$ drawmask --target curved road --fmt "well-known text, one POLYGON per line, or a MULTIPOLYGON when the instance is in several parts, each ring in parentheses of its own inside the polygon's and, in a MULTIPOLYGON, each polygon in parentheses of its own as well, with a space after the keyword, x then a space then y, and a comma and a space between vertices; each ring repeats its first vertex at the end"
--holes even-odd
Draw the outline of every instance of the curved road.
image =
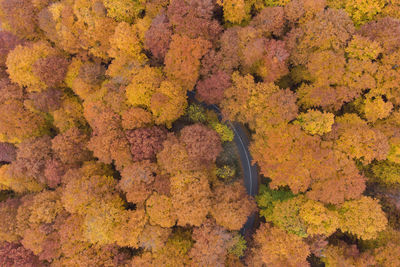
MULTIPOLYGON (((255 196, 258 191, 258 171, 256 166, 251 164, 252 158, 248 148, 250 143, 249 139, 243 126, 241 123, 226 121, 226 122, 231 128, 234 132, 234 141, 238 149, 241 164, 243 172, 244 184, 246 188, 247 192, 250 196, 255 196)), ((256 217, 256 213, 249 216, 247 221, 241 230, 241 233, 244 235, 250 233, 254 226, 255 221, 256 217)), ((221 121, 222 116, 221 112, 218 106, 214 105, 208 105, 204 103, 200 103, 205 107, 212 110, 216 111, 218 115, 221 121)), ((195 94, 193 91, 189 91, 188 94, 189 98, 198 103, 198 101, 194 98, 195 94)))

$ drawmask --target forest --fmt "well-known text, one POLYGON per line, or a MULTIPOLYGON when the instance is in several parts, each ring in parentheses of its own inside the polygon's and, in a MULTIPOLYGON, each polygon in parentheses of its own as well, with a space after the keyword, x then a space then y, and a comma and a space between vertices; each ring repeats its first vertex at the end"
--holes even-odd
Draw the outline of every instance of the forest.
POLYGON ((160 267, 200 266, 257 267, 400 267, 400 0, 0 0, 0 267, 160 267), (249 151, 259 172, 257 193, 254 197, 246 190, 243 170, 231 122, 241 124, 250 139, 249 151), (256 219, 250 229, 243 228, 250 215, 256 219), (211 104, 222 112, 210 109, 211 104))

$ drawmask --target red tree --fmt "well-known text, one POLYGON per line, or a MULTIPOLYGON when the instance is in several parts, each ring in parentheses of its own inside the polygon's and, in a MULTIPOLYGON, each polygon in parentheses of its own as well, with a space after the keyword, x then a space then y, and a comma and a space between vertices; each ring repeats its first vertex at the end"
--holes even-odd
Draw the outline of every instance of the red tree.
POLYGON ((213 130, 201 124, 195 124, 193 125, 187 126, 181 130, 181 134, 180 139, 186 146, 189 156, 192 160, 197 161, 204 164, 208 164, 215 161, 218 155, 222 151, 221 143, 220 139, 217 133, 213 130))
POLYGON ((0 245, 0 265, 3 266, 16 267, 20 266, 29 267, 34 267, 39 266, 42 264, 36 256, 29 250, 25 249, 22 245, 14 243, 2 242, 0 245))
POLYGON ((156 126, 146 128, 141 128, 133 130, 127 131, 126 134, 128 140, 131 145, 131 150, 132 156, 134 161, 139 161, 145 159, 154 159, 155 155, 162 149, 162 145, 163 141, 167 138, 167 132, 165 128, 156 126))

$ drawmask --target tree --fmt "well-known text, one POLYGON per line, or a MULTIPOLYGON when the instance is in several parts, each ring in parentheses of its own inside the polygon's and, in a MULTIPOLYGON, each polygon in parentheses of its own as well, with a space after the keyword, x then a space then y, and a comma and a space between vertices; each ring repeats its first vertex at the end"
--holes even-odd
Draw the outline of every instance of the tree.
POLYGON ((174 30, 174 33, 186 36, 195 39, 199 37, 210 41, 215 42, 223 29, 217 20, 213 18, 213 12, 215 8, 214 2, 206 0, 201 0, 197 1, 191 0, 187 1, 183 0, 173 0, 168 7, 167 13, 170 23, 174 30))
POLYGON ((138 128, 142 128, 146 126, 150 126, 152 122, 152 117, 151 113, 142 108, 137 107, 133 107, 129 109, 124 111, 121 116, 122 120, 122 126, 124 130, 132 130, 138 128))
POLYGON ((28 91, 32 92, 45 90, 48 86, 46 82, 52 85, 63 80, 63 76, 65 75, 67 65, 65 61, 59 65, 60 62, 56 63, 58 54, 57 50, 53 48, 45 41, 41 41, 34 43, 28 43, 24 45, 19 45, 8 54, 6 63, 8 72, 12 81, 22 86, 26 86, 28 91), (58 71, 57 75, 48 75, 47 71, 58 71))
POLYGON ((49 88, 48 90, 41 92, 30 93, 28 96, 29 100, 26 101, 25 104, 27 108, 36 111, 47 113, 53 112, 61 108, 63 93, 61 90, 57 89, 49 88))
POLYGON ((233 141, 234 137, 234 131, 226 124, 218 122, 211 122, 210 125, 218 134, 220 138, 221 142, 229 142, 233 141))
POLYGON ((95 101, 97 102, 85 102, 84 111, 84 116, 93 130, 88 146, 87 146, 89 150, 93 151, 95 157, 99 158, 104 163, 108 164, 114 161, 118 169, 120 169, 132 163, 132 157, 129 144, 121 125, 121 117, 108 107, 106 107, 103 103, 95 101))
POLYGON ((0 143, 0 162, 6 162, 10 163, 16 159, 16 147, 13 145, 9 143, 0 143))
POLYGON ((160 69, 147 66, 143 67, 145 68, 140 68, 133 76, 131 81, 126 88, 126 92, 128 103, 134 106, 139 106, 150 107, 151 99, 152 96, 155 92, 160 86, 163 79, 163 77, 160 69))
POLYGON ((227 253, 232 241, 232 234, 227 231, 222 227, 218 226, 212 220, 208 220, 202 224, 202 226, 195 228, 193 231, 192 237, 195 242, 189 253, 192 259, 192 264, 195 266, 224 266, 225 259, 227 255, 227 253))
POLYGON ((382 98, 383 97, 376 96, 378 97, 368 97, 364 99, 361 103, 359 108, 360 110, 363 114, 366 119, 370 122, 374 122, 378 120, 379 119, 383 119, 389 116, 393 109, 393 105, 390 101, 385 102, 382 98))
POLYGON ((350 159, 344 154, 339 152, 335 152, 334 163, 326 163, 325 168, 334 167, 335 172, 323 178, 319 178, 311 185, 311 189, 306 194, 308 198, 328 204, 332 204, 336 205, 342 203, 346 200, 353 199, 358 199, 364 191, 366 187, 366 178, 360 174, 354 161, 350 159))
POLYGON ((337 10, 327 8, 329 9, 323 10, 312 19, 301 25, 300 28, 296 28, 292 29, 287 36, 287 47, 290 53, 290 60, 297 65, 306 63, 310 55, 316 51, 331 50, 338 52, 342 50, 355 32, 354 24, 346 13, 342 10, 337 10))
POLYGON ((392 185, 399 184, 400 182, 400 166, 399 164, 388 161, 381 161, 374 163, 372 166, 372 171, 374 175, 378 180, 379 181, 387 185, 392 185))
POLYGON ((307 190, 313 180, 322 177, 330 177, 334 171, 330 168, 322 167, 325 162, 324 157, 332 157, 331 152, 326 149, 322 149, 319 137, 308 135, 302 131, 298 125, 289 125, 291 124, 267 130, 263 132, 257 132, 254 136, 254 141, 251 143, 250 148, 254 161, 258 163, 261 169, 261 173, 272 180, 270 187, 274 189, 279 187, 288 185, 294 193, 303 192, 307 190))
POLYGON ((20 244, 17 243, 1 242, 0 249, 0 264, 3 266, 10 266, 15 267, 20 266, 33 267, 42 264, 36 256, 29 250, 25 248, 20 244))
POLYGON ((60 191, 49 191, 45 190, 35 195, 26 195, 21 200, 21 204, 18 209, 17 218, 17 228, 19 233, 22 237, 21 243, 41 259, 48 260, 52 258, 57 258, 59 251, 57 241, 53 242, 57 237, 57 235, 54 231, 53 225, 59 218, 63 216, 64 212, 60 199, 60 191), (53 246, 49 245, 53 243, 53 246))
POLYGON ((280 36, 283 34, 283 30, 285 21, 285 17, 284 8, 280 7, 265 7, 251 20, 250 25, 257 29, 257 30, 261 32, 264 37, 269 37, 272 35, 276 36, 280 36))
POLYGON ((266 0, 264 1, 266 6, 283 6, 287 5, 290 1, 291 0, 266 0))
POLYGON ((299 195, 299 196, 291 198, 284 201, 278 201, 274 204, 272 212, 271 217, 266 217, 266 221, 270 221, 276 226, 282 229, 291 234, 297 235, 301 237, 308 237, 307 229, 307 225, 305 221, 300 217, 300 211, 302 206, 304 206, 307 200, 303 195, 299 195))
POLYGON ((138 257, 134 257, 132 261, 132 266, 137 266, 138 264, 163 266, 183 266, 191 264, 191 260, 188 254, 193 244, 190 232, 178 229, 177 231, 171 234, 164 247, 152 253, 145 253, 138 257))
MULTIPOLYGON (((243 236, 240 234, 236 234, 232 239, 232 244, 228 251, 228 253, 237 257, 243 257, 246 249, 247 249, 247 243, 243 236)), ((228 256, 229 258, 229 255, 228 256)))
POLYGON ((186 36, 181 36, 177 34, 174 34, 168 51, 165 57, 165 66, 164 70, 171 81, 173 81, 180 85, 185 90, 192 90, 199 76, 200 60, 207 52, 211 48, 211 43, 199 37, 199 38, 192 39, 186 36))
POLYGON ((210 75, 210 76, 203 80, 199 80, 196 86, 197 91, 196 96, 199 100, 208 104, 219 104, 223 100, 224 94, 225 89, 231 87, 230 79, 229 75, 225 72, 219 71, 214 74, 210 75))
POLYGON ((115 245, 111 245, 101 246, 97 244, 91 244, 84 240, 83 239, 83 227, 82 229, 83 218, 75 215, 70 215, 63 220, 58 227, 58 231, 60 235, 60 239, 61 249, 63 253, 60 258, 54 260, 54 264, 65 265, 70 265, 82 267, 90 265, 110 265, 108 266, 122 265, 126 264, 129 257, 126 253, 120 251, 119 247, 115 245))
POLYGON ((12 190, 18 193, 34 192, 38 192, 41 191, 44 187, 45 186, 34 179, 34 178, 23 175, 22 176, 18 176, 13 173, 14 170, 13 170, 12 166, 8 165, 4 165, 0 167, 0 183, 2 190, 7 189, 12 190))
POLYGON ((195 163, 191 160, 189 158, 188 152, 185 146, 174 134, 171 133, 167 135, 167 138, 162 145, 163 149, 157 154, 157 162, 160 166, 163 171, 170 174, 176 174, 192 170, 197 170, 202 167, 195 163))
POLYGON ((27 195, 21 198, 21 203, 18 208, 17 217, 17 228, 19 233, 24 237, 24 232, 28 229, 33 229, 41 225, 53 223, 56 220, 57 216, 63 212, 63 207, 61 202, 59 190, 55 191, 45 190, 41 192, 33 195, 27 195))
POLYGON ((277 41, 273 39, 267 40, 258 39, 248 44, 244 50, 243 53, 244 62, 242 64, 245 68, 248 67, 250 72, 258 75, 263 78, 264 82, 273 82, 283 76, 289 72, 287 65, 287 61, 289 57, 289 55, 285 47, 285 42, 281 41, 277 41), (257 53, 257 49, 261 49, 261 51, 257 53), (250 58, 250 62, 245 62, 249 60, 250 58))
POLYGON ((109 56, 113 58, 126 57, 137 61, 141 63, 145 62, 147 58, 142 52, 143 45, 142 45, 136 25, 130 25, 125 22, 121 22, 116 26, 115 31, 110 40, 110 48, 108 51, 109 56))
POLYGON ((297 117, 297 121, 301 126, 303 130, 312 135, 319 134, 317 135, 322 135, 331 131, 332 126, 334 122, 334 114, 330 113, 321 112, 317 110, 312 109, 305 112, 307 113, 302 113, 297 117))
POLYGON ((339 213, 339 226, 342 231, 345 231, 355 235, 359 238, 365 240, 372 239, 376 238, 379 232, 385 230, 387 223, 387 219, 384 212, 382 210, 380 205, 377 200, 369 197, 364 196, 359 199, 347 201, 343 203, 338 211, 339 213))
POLYGON ((336 246, 332 245, 327 246, 325 250, 325 257, 322 258, 322 261, 326 264, 330 266, 372 266, 376 264, 376 263, 372 255, 367 251, 362 253, 357 249, 356 245, 349 245, 341 241, 336 246))
POLYGON ((266 185, 261 183, 258 195, 256 197, 257 204, 260 209, 260 215, 266 218, 267 219, 272 217, 274 206, 278 201, 282 201, 281 202, 294 197, 293 193, 289 190, 285 190, 281 189, 277 190, 272 190, 266 185))
POLYGON ((0 121, 0 141, 5 142, 15 143, 19 143, 26 139, 41 136, 47 133, 49 126, 46 121, 44 117, 39 114, 32 112, 25 108, 23 104, 19 101, 15 100, 10 100, 0 105, 0 110, 1 114, 7 114, 7 116, 1 116, 0 121))
POLYGON ((396 19, 389 17, 385 17, 368 23, 363 25, 360 29, 360 34, 366 37, 371 40, 379 43, 384 49, 384 54, 394 52, 394 51, 399 48, 398 40, 400 38, 397 33, 400 31, 400 22, 396 19))
POLYGON ((159 225, 162 227, 171 227, 175 225, 176 220, 176 216, 173 207, 171 197, 157 193, 153 193, 146 201, 146 212, 149 217, 150 224, 155 225, 159 225))
POLYGON ((373 254, 376 262, 381 265, 385 266, 393 267, 399 264, 399 257, 398 257, 400 252, 399 248, 397 244, 399 240, 399 232, 391 229, 389 229, 378 236, 378 247, 373 249, 373 254))
POLYGON ((254 239, 255 241, 255 245, 252 249, 252 257, 248 260, 251 262, 263 264, 270 266, 310 266, 306 259, 309 254, 310 254, 309 247, 301 238, 293 234, 289 234, 279 228, 271 226, 268 224, 261 224, 260 228, 256 232, 254 239))
POLYGON ((49 56, 45 58, 38 58, 32 66, 32 71, 34 75, 38 77, 40 81, 42 81, 49 87, 56 87, 61 85, 66 75, 69 62, 68 60, 60 55, 52 55, 54 56, 49 56))
POLYGON ((246 20, 250 20, 250 11, 251 7, 250 2, 248 2, 244 0, 229 0, 227 1, 219 1, 218 3, 223 6, 224 16, 225 20, 235 24, 239 24, 246 20))
POLYGON ((285 18, 292 24, 299 23, 297 22, 303 23, 307 22, 313 19, 317 14, 322 12, 326 8, 327 2, 326 0, 316 0, 312 1, 308 0, 293 0, 288 3, 284 6, 285 18))
POLYGON ((236 120, 245 123, 249 123, 251 128, 259 131, 263 130, 271 125, 276 125, 283 122, 287 122, 295 118, 298 108, 295 103, 296 97, 289 89, 281 90, 279 87, 272 83, 255 83, 252 75, 241 76, 237 71, 232 76, 232 87, 225 90, 225 97, 221 104, 222 108, 222 112, 225 118, 234 121, 236 120))
POLYGON ((4 201, 0 202, 0 215, 1 213, 0 220, 0 239, 1 241, 14 242, 18 241, 20 238, 17 231, 17 225, 16 223, 18 207, 20 203, 19 199, 11 199, 11 198, 4 201))
POLYGON ((33 38, 38 36, 38 28, 36 14, 35 9, 31 1, 21 0, 14 1, 12 0, 6 0, 1 2, 0 9, 2 21, 6 27, 8 29, 21 38, 33 39, 33 38))
POLYGON ((188 153, 189 159, 197 162, 206 166, 216 161, 217 156, 221 152, 222 148, 220 139, 217 133, 213 130, 201 124, 196 124, 184 127, 181 131, 180 141, 184 143, 186 147, 188 153))
POLYGON ((354 35, 352 40, 350 41, 345 49, 347 56, 351 58, 355 58, 361 60, 373 60, 377 58, 383 51, 383 49, 381 45, 378 41, 372 40, 364 36, 355 34, 357 35, 354 35))
POLYGON ((54 120, 53 123, 54 126, 57 127, 60 132, 64 132, 71 128, 87 128, 87 123, 84 116, 84 112, 82 104, 78 97, 72 96, 64 95, 58 109, 51 112, 54 120))
POLYGON ((134 161, 138 161, 146 159, 154 159, 155 155, 162 149, 162 145, 163 141, 167 138, 167 132, 165 128, 160 127, 156 126, 153 126, 148 128, 141 128, 133 130, 127 131, 126 134, 129 144, 130 142, 132 156, 134 161))
POLYGON ((14 49, 17 45, 21 45, 23 42, 16 36, 9 32, 3 30, 0 34, 0 42, 1 46, 0 53, 1 58, 0 63, 0 67, 5 69, 6 65, 6 61, 8 53, 14 49))
POLYGON ((217 224, 222 226, 229 230, 240 230, 243 226, 247 220, 248 216, 254 211, 256 207, 253 199, 247 195, 245 188, 241 182, 236 182, 228 185, 222 184, 215 187, 213 191, 214 198, 213 199, 213 205, 211 209, 211 214, 215 219, 217 224))
POLYGON ((60 159, 62 163, 69 165, 76 165, 81 162, 90 160, 90 153, 86 148, 89 140, 89 136, 85 133, 78 129, 79 128, 74 127, 69 129, 65 132, 54 137, 51 141, 52 145, 52 149, 55 155, 60 159))
POLYGON ((322 235, 329 236, 334 233, 337 229, 339 225, 339 221, 337 213, 334 211, 327 209, 322 203, 310 200, 308 200, 301 206, 299 214, 301 219, 306 223, 307 227, 307 234, 312 235, 322 235))
POLYGON ((21 143, 18 150, 16 159, 11 166, 13 174, 16 176, 22 176, 30 177, 40 182, 44 182, 43 176, 46 162, 52 157, 51 144, 51 138, 47 136, 27 140, 21 143))
POLYGON ((350 16, 356 25, 364 24, 365 23, 369 21, 374 19, 378 14, 382 12, 382 10, 386 4, 385 1, 379 0, 374 0, 367 3, 363 2, 359 2, 353 0, 349 1, 343 1, 343 5, 339 6, 335 4, 335 7, 345 8, 344 9, 350 16))
POLYGON ((165 56, 167 53, 171 39, 172 33, 172 28, 170 24, 166 15, 161 13, 152 20, 150 28, 146 31, 144 45, 146 49, 150 50, 154 58, 159 61, 163 61, 165 56))
MULTIPOLYGON (((66 22, 63 21, 62 17, 57 19, 59 19, 66 24, 64 31, 72 31, 72 34, 78 38, 78 42, 81 48, 88 51, 92 55, 104 59, 108 59, 107 51, 111 48, 110 38, 114 33, 117 22, 113 19, 106 16, 105 10, 101 8, 101 3, 97 3, 97 8, 95 2, 83 0, 75 3, 73 7, 73 13, 67 14, 76 19, 66 22)), ((67 33, 63 37, 70 37, 67 33)))
POLYGON ((51 188, 55 188, 61 183, 63 175, 66 173, 67 169, 65 165, 58 159, 53 158, 45 162, 46 163, 44 173, 45 179, 45 183, 51 188))
POLYGON ((128 246, 134 248, 139 248, 139 237, 147 221, 143 209, 131 210, 124 210, 122 206, 122 201, 115 198, 113 201, 98 201, 93 209, 88 209, 83 223, 84 233, 84 238, 91 243, 97 243, 101 245, 113 244, 115 243, 120 246, 128 246))
POLYGON ((338 149, 346 153, 351 157, 360 160, 362 163, 366 164, 370 163, 373 159, 380 160, 386 159, 389 149, 387 138, 378 130, 369 127, 365 121, 364 121, 355 114, 345 114, 345 115, 336 119, 336 129, 338 136, 337 140, 335 142, 338 149))
POLYGON ((203 172, 188 172, 180 174, 171 177, 171 198, 173 207, 178 220, 177 221, 177 225, 182 226, 190 225, 199 226, 204 222, 211 208, 211 191, 207 175, 203 172))
POLYGON ((11 82, 9 78, 5 77, 0 79, 0 88, 1 92, 0 103, 3 104, 7 102, 12 100, 17 101, 23 101, 24 97, 24 92, 22 88, 16 84, 11 82))
POLYGON ((140 236, 139 238, 140 246, 141 247, 148 251, 158 251, 164 246, 168 239, 172 231, 172 229, 168 228, 163 228, 159 226, 154 226, 147 224, 146 224, 143 231, 140 236))
POLYGON ((105 69, 98 60, 93 62, 89 61, 83 61, 79 59, 75 58, 76 60, 72 62, 67 73, 66 79, 66 83, 70 86, 74 93, 84 100, 88 98, 95 92, 99 90, 104 79, 105 75, 105 69))
POLYGON ((146 200, 152 193, 152 185, 155 179, 155 174, 158 170, 157 165, 146 160, 144 161, 136 162, 123 168, 121 172, 122 179, 119 181, 118 186, 119 189, 126 193, 126 198, 128 202, 137 203, 135 204, 139 205, 143 204, 146 200))
POLYGON ((123 21, 129 23, 133 23, 136 18, 140 16, 141 12, 143 12, 145 8, 144 2, 143 1, 139 1, 135 2, 129 1, 128 2, 121 0, 113 1, 109 0, 105 0, 104 3, 104 7, 106 8, 107 12, 107 16, 111 17, 117 21, 123 21))
POLYGON ((160 86, 152 96, 151 99, 150 109, 153 115, 156 124, 160 125, 165 124, 167 128, 171 128, 173 122, 183 115, 187 106, 187 98, 186 91, 182 89, 179 85, 168 80, 164 80, 160 86))
POLYGON ((103 194, 110 195, 115 194, 115 189, 116 181, 111 177, 112 173, 109 167, 99 162, 93 161, 89 161, 84 163, 81 168, 73 169, 68 170, 64 177, 65 186, 62 192, 62 197, 61 197, 64 208, 71 213, 79 213, 84 212, 86 205, 90 205, 96 198, 102 198, 103 194), (76 197, 76 201, 74 201, 74 194, 76 197))

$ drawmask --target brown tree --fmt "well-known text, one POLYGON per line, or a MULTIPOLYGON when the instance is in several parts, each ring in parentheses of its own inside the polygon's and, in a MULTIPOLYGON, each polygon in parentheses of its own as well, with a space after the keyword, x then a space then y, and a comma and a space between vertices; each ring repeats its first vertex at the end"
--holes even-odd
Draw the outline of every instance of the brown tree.
POLYGON ((9 143, 2 143, 4 142, 0 143, 0 162, 7 162, 9 163, 15 160, 16 158, 16 147, 13 145, 9 143))
POLYGON ((203 101, 208 104, 219 104, 223 100, 224 94, 225 89, 231 87, 230 78, 227 72, 219 71, 211 75, 203 80, 198 81, 196 86, 197 92, 196 97, 201 101, 203 101))
POLYGON ((0 202, 0 215, 1 213, 0 220, 0 239, 1 241, 14 242, 18 241, 20 238, 17 231, 17 225, 16 223, 18 207, 20 203, 19 199, 8 199, 5 201, 0 202))
POLYGON ((247 220, 248 216, 255 210, 256 206, 254 200, 249 196, 248 196, 245 188, 241 182, 237 182, 227 185, 221 184, 214 188, 213 193, 214 198, 213 201, 213 205, 211 211, 212 216, 214 217, 218 225, 220 225, 230 230, 240 230, 243 226, 247 220))
POLYGON ((154 58, 159 61, 163 61, 168 49, 172 34, 172 28, 170 24, 166 15, 164 14, 160 14, 153 19, 150 27, 147 31, 145 35, 145 44, 144 42, 145 48, 150 50, 154 58))
POLYGON ((173 134, 169 133, 166 140, 162 143, 163 148, 157 155, 157 162, 160 166, 163 171, 170 174, 176 174, 187 171, 192 170, 196 170, 202 167, 192 161, 189 157, 188 152, 184 144, 173 134))
POLYGON ((195 228, 193 231, 192 237, 195 242, 189 253, 192 259, 193 266, 224 266, 225 259, 227 255, 228 248, 231 246, 232 240, 232 234, 227 231, 222 227, 218 226, 212 220, 208 220, 202 224, 202 226, 195 228))
POLYGON ((88 135, 75 127, 69 129, 63 133, 58 135, 52 139, 52 149, 56 157, 58 157, 64 164, 71 165, 75 165, 81 162, 90 160, 90 152, 86 149, 89 139, 88 135))
POLYGON ((2 242, 0 246, 0 265, 5 266, 15 267, 20 266, 33 267, 42 264, 36 256, 29 250, 25 248, 20 244, 16 243, 2 242))
POLYGON ((213 1, 205 0, 198 0, 200 1, 191 0, 187 1, 183 0, 172 0, 168 7, 167 14, 170 22, 174 30, 174 33, 187 36, 194 39, 200 37, 206 40, 215 41, 222 31, 222 28, 218 21, 213 18, 213 13, 215 6, 213 1))
POLYGON ((131 150, 132 156, 134 161, 138 161, 146 159, 154 159, 155 155, 162 149, 162 142, 166 139, 167 135, 166 129, 161 127, 154 126, 147 128, 142 128, 131 130, 126 132, 126 136, 131 146, 131 150))
POLYGON ((180 141, 184 143, 186 147, 190 160, 198 162, 205 165, 215 162, 218 155, 221 152, 222 148, 220 139, 217 133, 213 130, 201 124, 195 124, 188 126, 184 127, 181 131, 180 141))

